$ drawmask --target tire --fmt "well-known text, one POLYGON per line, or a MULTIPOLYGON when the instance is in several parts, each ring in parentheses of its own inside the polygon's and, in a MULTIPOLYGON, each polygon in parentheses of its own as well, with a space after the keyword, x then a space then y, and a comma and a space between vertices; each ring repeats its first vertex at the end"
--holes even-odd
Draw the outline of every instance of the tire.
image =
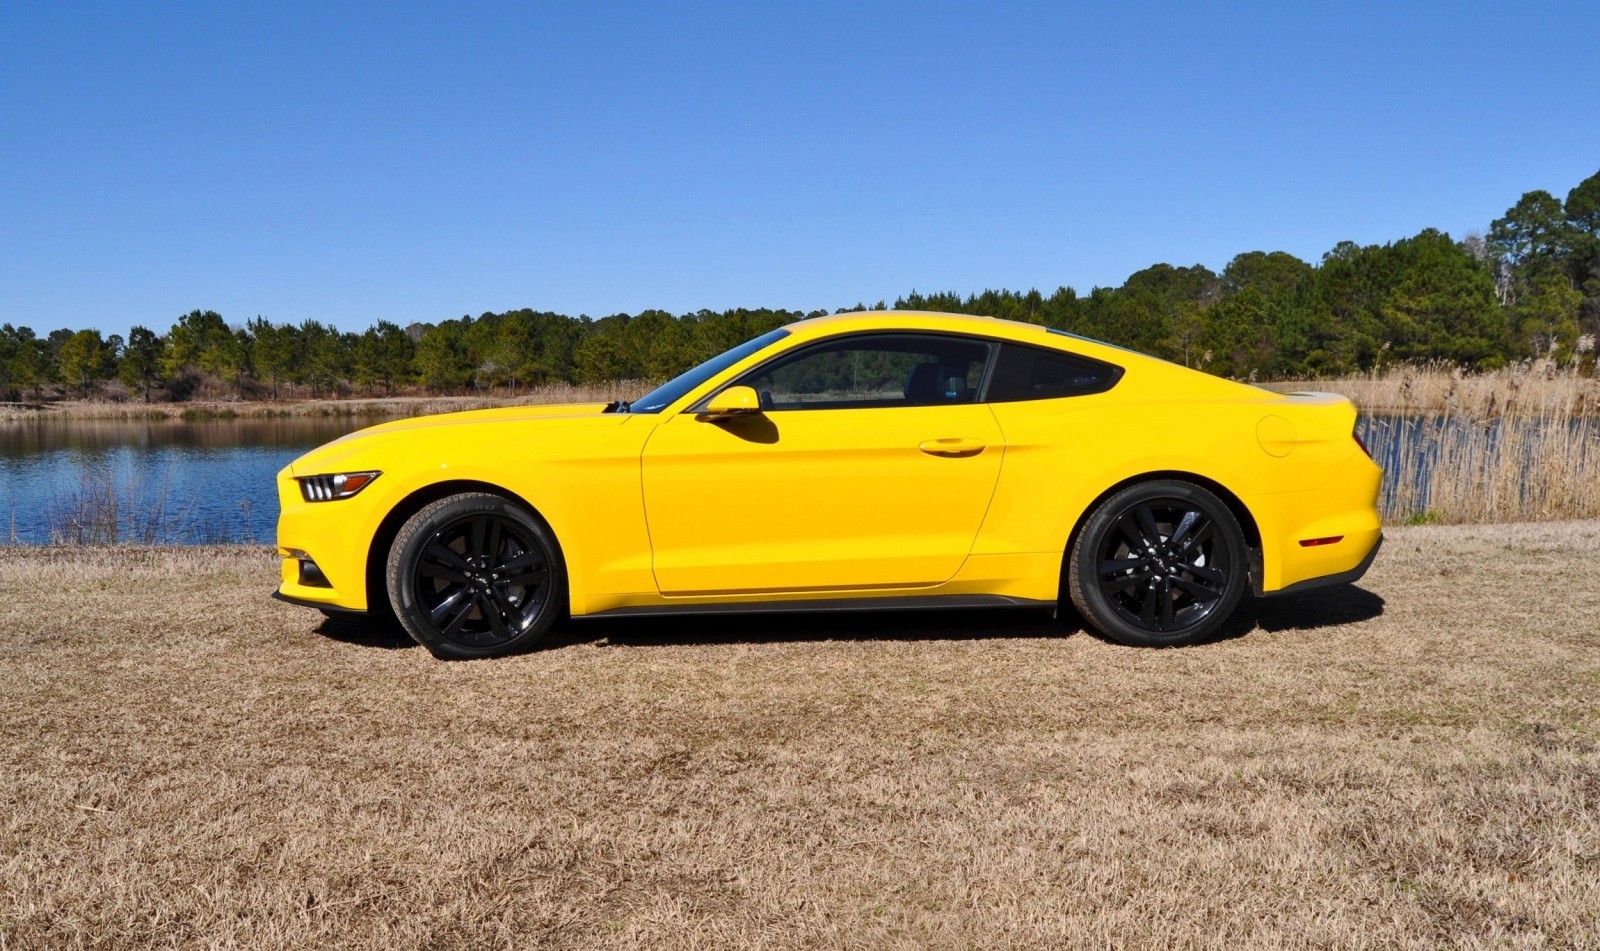
POLYGON ((565 570, 553 532, 540 518, 498 495, 464 492, 428 504, 406 521, 392 543, 386 565, 386 585, 395 615, 408 634, 440 659, 493 658, 534 648, 564 612, 565 570))
POLYGON ((1248 585, 1249 561, 1242 530, 1230 510, 1214 494, 1192 483, 1164 480, 1133 485, 1116 493, 1095 509, 1076 538, 1068 558, 1068 588, 1073 603, 1092 626, 1114 640, 1133 646, 1179 646, 1201 642, 1216 635, 1237 609, 1248 585))

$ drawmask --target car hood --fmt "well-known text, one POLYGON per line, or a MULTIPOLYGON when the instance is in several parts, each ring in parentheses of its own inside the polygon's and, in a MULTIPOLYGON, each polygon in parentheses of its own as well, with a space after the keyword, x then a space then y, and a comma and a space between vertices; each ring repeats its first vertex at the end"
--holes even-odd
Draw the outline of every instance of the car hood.
POLYGON ((437 430, 440 437, 450 437, 457 433, 470 438, 475 429, 480 439, 499 427, 516 424, 522 434, 528 433, 526 426, 536 427, 536 431, 550 432, 569 427, 592 427, 613 428, 624 424, 631 418, 629 414, 604 414, 605 403, 584 403, 494 408, 415 417, 386 422, 350 433, 314 449, 293 461, 285 471, 289 475, 306 475, 337 471, 350 462, 361 464, 394 443, 422 430, 437 430))
MULTIPOLYGON (((413 417, 383 423, 348 434, 335 442, 375 434, 421 429, 479 424, 489 422, 518 422, 534 419, 569 417, 600 416, 608 403, 583 403, 579 404, 555 404, 493 408, 413 417)), ((626 418, 621 414, 616 414, 617 419, 626 418)))

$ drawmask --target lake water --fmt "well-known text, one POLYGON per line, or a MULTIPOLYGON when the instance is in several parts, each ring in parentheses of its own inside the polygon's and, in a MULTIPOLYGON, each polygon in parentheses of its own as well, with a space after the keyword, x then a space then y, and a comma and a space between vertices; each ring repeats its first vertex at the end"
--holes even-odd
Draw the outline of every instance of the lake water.
MULTIPOLYGON (((194 421, 84 421, 36 420, 0 423, 0 543, 35 544, 120 541, 152 544, 271 543, 278 513, 274 475, 292 460, 313 447, 376 422, 362 416, 194 421)), ((1433 428, 1457 425, 1435 417, 1363 417, 1359 428, 1373 455, 1386 468, 1384 511, 1394 517, 1390 503, 1401 480, 1422 487, 1440 439, 1424 438, 1433 428)))
POLYGON ((303 452, 339 436, 375 423, 373 419, 356 417, 182 421, 25 420, 0 423, 0 541, 15 544, 45 544, 57 541, 127 541, 157 544, 199 544, 221 542, 272 542, 278 513, 275 474, 303 452))

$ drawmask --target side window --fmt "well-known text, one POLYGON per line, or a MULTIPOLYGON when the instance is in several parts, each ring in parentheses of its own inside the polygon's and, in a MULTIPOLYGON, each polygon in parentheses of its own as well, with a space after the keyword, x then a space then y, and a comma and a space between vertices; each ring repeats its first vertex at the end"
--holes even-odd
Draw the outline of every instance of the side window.
POLYGON ((1004 342, 1000 350, 987 392, 987 401, 992 402, 1049 399, 1098 393, 1111 389, 1122 375, 1122 368, 1056 351, 1004 342))
POLYGON ((734 383, 756 389, 763 409, 774 410, 884 407, 974 402, 992 346, 987 342, 951 336, 907 334, 867 334, 821 343, 757 369, 734 383))

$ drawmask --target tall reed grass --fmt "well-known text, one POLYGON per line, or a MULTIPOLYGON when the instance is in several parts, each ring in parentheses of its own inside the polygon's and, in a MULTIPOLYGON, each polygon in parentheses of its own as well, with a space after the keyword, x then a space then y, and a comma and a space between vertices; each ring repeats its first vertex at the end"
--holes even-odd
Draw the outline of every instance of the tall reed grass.
POLYGON ((1600 518, 1600 421, 1594 417, 1508 416, 1490 419, 1451 415, 1431 416, 1376 416, 1364 421, 1364 435, 1375 456, 1386 469, 1380 509, 1389 523, 1475 523, 1600 518))
POLYGON ((1313 389, 1347 395, 1365 412, 1383 414, 1441 414, 1469 418, 1492 418, 1513 415, 1565 418, 1600 415, 1600 380, 1593 368, 1574 363, 1561 365, 1547 359, 1521 362, 1491 371, 1471 372, 1441 362, 1418 365, 1393 365, 1370 373, 1339 378, 1268 383, 1263 385, 1280 392, 1313 389))
POLYGON ((1559 366, 1549 361, 1533 361, 1475 375, 1444 365, 1394 367, 1365 377, 1274 385, 1273 389, 1322 389, 1349 395, 1363 412, 1363 431, 1374 456, 1386 468, 1381 508, 1386 522, 1480 523, 1600 517, 1600 379, 1576 365, 1559 366))

